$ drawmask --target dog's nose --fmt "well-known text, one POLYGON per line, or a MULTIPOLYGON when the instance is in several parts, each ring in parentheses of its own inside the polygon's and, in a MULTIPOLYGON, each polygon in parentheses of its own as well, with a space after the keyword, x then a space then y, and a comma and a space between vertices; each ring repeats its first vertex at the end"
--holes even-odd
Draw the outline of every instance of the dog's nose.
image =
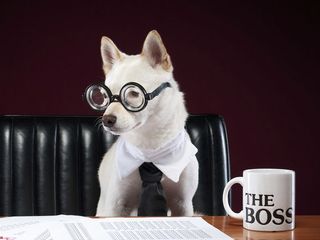
POLYGON ((115 126, 113 125, 116 123, 117 117, 113 115, 103 115, 102 120, 102 121, 104 125, 104 126, 109 127, 115 126))

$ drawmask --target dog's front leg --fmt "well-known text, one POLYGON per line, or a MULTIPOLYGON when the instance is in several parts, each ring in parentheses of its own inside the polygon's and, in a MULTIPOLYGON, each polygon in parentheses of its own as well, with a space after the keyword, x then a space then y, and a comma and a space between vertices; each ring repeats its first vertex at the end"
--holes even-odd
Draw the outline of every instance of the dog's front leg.
POLYGON ((124 201, 120 200, 116 201, 110 202, 105 202, 108 204, 103 204, 100 200, 97 208, 97 212, 96 216, 119 217, 117 216, 129 216, 131 213, 133 209, 132 206, 131 206, 124 201), (109 206, 104 206, 107 205, 109 206))
POLYGON ((167 196, 167 200, 168 206, 171 211, 171 216, 193 216, 194 212, 192 200, 195 193, 197 189, 198 183, 198 163, 196 159, 190 162, 183 171, 180 177, 179 182, 176 183, 167 178, 164 179, 163 184, 164 189, 167 196))
POLYGON ((176 199, 170 199, 170 202, 169 200, 168 205, 171 211, 171 216, 193 216, 194 214, 193 205, 191 200, 189 200, 178 198, 174 198, 176 199))
POLYGON ((98 203, 97 212, 96 216, 107 216, 111 217, 126 216, 130 216, 133 210, 133 209, 137 207, 137 196, 131 195, 130 196, 130 192, 124 192, 123 190, 119 189, 117 190, 119 191, 108 192, 108 196, 106 196, 104 192, 102 192, 98 203))
POLYGON ((141 183, 140 176, 137 170, 127 177, 123 179, 119 179, 118 175, 113 175, 111 179, 107 179, 110 181, 101 181, 101 193, 98 205, 97 215, 110 216, 128 216, 132 215, 133 210, 137 208, 139 201, 139 195, 141 191, 141 183))

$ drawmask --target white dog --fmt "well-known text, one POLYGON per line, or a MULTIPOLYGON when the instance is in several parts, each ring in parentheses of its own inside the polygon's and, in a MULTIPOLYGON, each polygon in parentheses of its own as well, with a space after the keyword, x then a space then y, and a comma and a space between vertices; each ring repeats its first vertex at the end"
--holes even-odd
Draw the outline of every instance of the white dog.
POLYGON ((100 183, 101 191, 97 209, 97 216, 123 216, 134 215, 139 204, 142 181, 139 174, 138 167, 144 162, 152 162, 164 173, 161 182, 166 196, 168 208, 173 216, 193 216, 193 210, 192 200, 198 185, 198 162, 194 154, 198 151, 192 144, 189 137, 184 128, 187 115, 183 95, 173 77, 173 66, 160 36, 157 31, 152 31, 146 36, 141 55, 128 55, 120 51, 109 38, 103 37, 101 41, 101 51, 105 76, 104 85, 93 85, 87 89, 86 96, 89 103, 93 108, 104 111, 102 118, 102 123, 105 130, 120 136, 115 143, 105 155, 101 163, 98 174, 100 183), (101 95, 97 97, 97 93, 101 95))

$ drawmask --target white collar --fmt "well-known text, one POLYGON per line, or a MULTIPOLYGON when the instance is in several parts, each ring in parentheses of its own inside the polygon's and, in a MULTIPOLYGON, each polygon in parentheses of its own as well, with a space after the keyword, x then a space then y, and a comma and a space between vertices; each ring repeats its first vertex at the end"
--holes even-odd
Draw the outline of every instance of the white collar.
POLYGON ((152 162, 156 166, 169 178, 174 182, 178 182, 181 174, 183 170, 192 159, 195 158, 195 154, 197 153, 197 149, 191 142, 186 130, 182 130, 176 137, 165 144, 161 147, 157 149, 140 149, 132 144, 128 142, 122 137, 120 136, 117 142, 116 153, 116 159, 119 175, 121 179, 125 178, 138 168, 144 162, 152 162))

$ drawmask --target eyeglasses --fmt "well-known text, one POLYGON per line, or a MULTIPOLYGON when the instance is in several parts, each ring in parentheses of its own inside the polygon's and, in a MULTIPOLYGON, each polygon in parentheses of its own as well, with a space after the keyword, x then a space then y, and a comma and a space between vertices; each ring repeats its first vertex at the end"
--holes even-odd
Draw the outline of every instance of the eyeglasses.
POLYGON ((120 102, 127 111, 134 112, 138 112, 142 110, 146 107, 149 100, 151 100, 157 96, 166 88, 172 85, 168 82, 163 82, 160 86, 150 93, 149 93, 139 84, 135 82, 129 82, 122 87, 120 91, 119 95, 114 95, 109 88, 102 83, 100 84, 94 84, 87 87, 85 91, 84 96, 86 100, 91 108, 98 111, 102 111, 106 110, 109 105, 113 102, 120 102))

